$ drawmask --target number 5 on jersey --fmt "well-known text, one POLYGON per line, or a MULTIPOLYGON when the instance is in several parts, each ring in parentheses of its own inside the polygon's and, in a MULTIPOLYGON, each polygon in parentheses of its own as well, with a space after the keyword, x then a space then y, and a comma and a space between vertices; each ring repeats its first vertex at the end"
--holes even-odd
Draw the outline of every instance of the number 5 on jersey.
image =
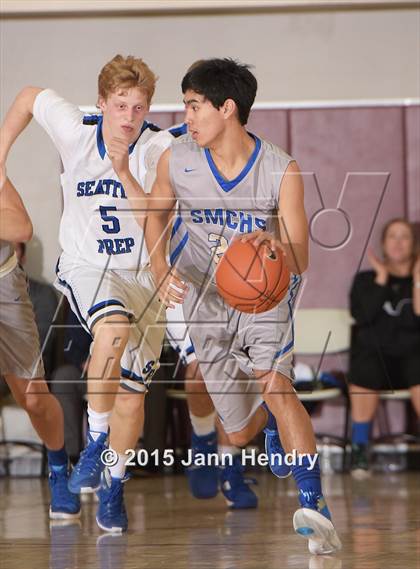
MULTIPOLYGON (((135 243, 134 238, 130 237, 125 238, 105 239, 98 239, 98 253, 104 253, 110 255, 117 255, 127 253, 131 253, 133 247, 135 243)), ((106 234, 114 234, 119 233, 121 229, 119 219, 114 215, 109 215, 109 212, 117 212, 117 206, 100 206, 99 210, 102 221, 106 222, 101 227, 106 234)))

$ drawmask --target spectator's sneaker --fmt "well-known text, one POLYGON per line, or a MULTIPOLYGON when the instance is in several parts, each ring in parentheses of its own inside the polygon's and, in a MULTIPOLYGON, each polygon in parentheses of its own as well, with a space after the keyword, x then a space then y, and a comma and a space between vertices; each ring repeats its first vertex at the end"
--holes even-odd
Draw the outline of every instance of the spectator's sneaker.
POLYGON ((68 474, 67 465, 60 467, 49 465, 49 484, 51 499, 49 514, 50 519, 55 520, 60 520, 76 518, 80 517, 80 501, 78 496, 70 492, 68 488, 68 483, 69 479, 68 474))
POLYGON ((95 441, 90 431, 88 433, 88 443, 84 450, 81 452, 80 457, 71 474, 68 485, 69 490, 76 494, 83 492, 93 492, 98 489, 100 484, 101 474, 105 466, 101 458, 102 452, 107 449, 107 439, 108 435, 105 433, 100 433, 95 441))
POLYGON ((193 431, 191 446, 193 464, 186 469, 190 490, 193 496, 200 499, 207 499, 215 497, 218 492, 218 466, 214 465, 209 465, 207 458, 210 453, 215 453, 217 456, 217 438, 216 431, 204 436, 198 436, 193 431), (195 457, 200 462, 204 461, 206 465, 194 464, 195 457))
POLYGON ((369 466, 369 461, 368 446, 363 444, 352 444, 351 457, 351 475, 357 480, 365 480, 371 476, 371 472, 369 466))
POLYGON ((123 479, 116 478, 112 478, 110 474, 109 469, 105 469, 101 476, 101 482, 100 487, 97 493, 99 502, 96 519, 98 526, 104 531, 112 533, 121 533, 127 530, 128 526, 128 520, 124 502, 124 484, 129 478, 127 474, 123 479))
POLYGON ((291 467, 284 463, 285 452, 281 444, 276 421, 274 416, 269 409, 267 405, 263 402, 263 406, 266 410, 268 414, 268 419, 266 427, 264 428, 265 438, 265 448, 268 459, 271 472, 278 478, 287 478, 291 473, 291 467))
POLYGON ((124 534, 115 534, 105 533, 107 534, 102 534, 97 538, 96 547, 99 560, 99 565, 101 569, 110 569, 123 568, 126 566, 127 558, 128 535, 124 534))
POLYGON ((241 455, 237 455, 233 457, 233 464, 220 469, 220 480, 221 490, 230 508, 235 509, 249 509, 258 507, 258 499, 256 495, 250 487, 250 484, 256 484, 256 480, 244 478, 244 467, 241 462, 241 455))
POLYGON ((293 519, 294 530, 302 537, 308 539, 308 546, 310 553, 319 555, 324 554, 330 554, 336 552, 341 549, 341 542, 333 525, 331 520, 331 516, 323 496, 314 494, 310 492, 300 492, 299 496, 299 500, 302 507, 295 512, 293 519))

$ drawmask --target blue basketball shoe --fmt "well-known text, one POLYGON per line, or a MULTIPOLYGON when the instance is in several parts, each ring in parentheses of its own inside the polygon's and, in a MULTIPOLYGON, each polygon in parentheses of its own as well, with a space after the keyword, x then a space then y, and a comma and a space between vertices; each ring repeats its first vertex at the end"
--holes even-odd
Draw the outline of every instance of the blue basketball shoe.
POLYGON ((233 456, 233 464, 220 468, 220 474, 219 472, 221 490, 225 498, 228 505, 231 509, 248 509, 257 508, 258 504, 258 499, 256 495, 250 487, 250 484, 256 484, 256 479, 249 479, 244 477, 244 467, 242 464, 240 455, 233 456))
POLYGON ((341 550, 341 542, 331 520, 331 516, 323 496, 312 492, 299 491, 299 501, 302 507, 296 511, 293 518, 293 523, 296 533, 302 537, 308 539, 308 546, 310 553, 319 555, 324 554, 330 554, 341 550))
POLYGON ((55 520, 61 520, 72 519, 80 517, 80 501, 79 496, 71 493, 68 488, 68 479, 69 481, 67 465, 59 466, 49 465, 49 484, 51 499, 49 514, 50 519, 55 520))
POLYGON ((128 474, 122 479, 116 478, 112 478, 107 467, 101 475, 101 483, 97 495, 99 499, 99 503, 96 518, 98 526, 104 531, 112 533, 121 533, 127 530, 128 526, 128 519, 124 502, 124 484, 129 478, 128 474))
POLYGON ((108 435, 105 433, 100 433, 95 441, 90 431, 88 433, 88 443, 84 450, 81 452, 80 457, 72 472, 68 483, 68 487, 71 492, 78 494, 81 492, 94 492, 100 486, 101 474, 105 466, 101 458, 101 453, 107 449, 107 439, 108 435))
POLYGON ((268 414, 268 419, 265 429, 264 427, 265 439, 265 448, 268 459, 271 472, 278 478, 285 478, 291 475, 291 467, 284 463, 285 452, 281 444, 276 419, 269 409, 265 402, 262 404, 268 414))
POLYGON ((208 464, 209 453, 215 453, 217 456, 217 435, 215 431, 205 436, 198 436, 193 431, 191 446, 193 464, 186 469, 190 491, 195 498, 204 499, 214 498, 218 492, 218 465, 208 464), (202 458, 205 465, 194 464, 194 459, 198 460, 202 458))

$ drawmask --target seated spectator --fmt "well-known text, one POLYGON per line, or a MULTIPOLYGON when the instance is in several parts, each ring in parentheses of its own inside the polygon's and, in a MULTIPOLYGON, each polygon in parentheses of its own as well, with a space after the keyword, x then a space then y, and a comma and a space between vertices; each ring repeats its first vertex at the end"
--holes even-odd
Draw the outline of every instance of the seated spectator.
POLYGON ((356 478, 363 479, 369 475, 369 456, 368 452, 371 426, 377 409, 380 390, 409 389, 413 405, 418 417, 420 417, 420 257, 416 257, 416 241, 413 225, 402 219, 394 219, 386 224, 382 233, 382 261, 369 250, 368 257, 373 270, 357 273, 351 291, 351 312, 355 321, 350 352, 350 392, 352 412, 352 473, 356 478))

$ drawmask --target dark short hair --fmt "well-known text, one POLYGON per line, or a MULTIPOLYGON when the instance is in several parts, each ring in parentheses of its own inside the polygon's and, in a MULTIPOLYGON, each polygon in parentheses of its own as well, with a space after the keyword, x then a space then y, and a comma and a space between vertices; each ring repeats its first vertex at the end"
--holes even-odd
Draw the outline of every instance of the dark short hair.
POLYGON ((215 58, 201 61, 191 67, 182 80, 182 92, 184 93, 188 90, 192 90, 202 95, 211 102, 214 107, 218 109, 222 106, 227 99, 232 99, 237 105, 239 122, 243 125, 247 123, 250 111, 255 99, 257 88, 257 81, 254 75, 249 70, 249 65, 240 63, 230 58, 219 59, 215 58))

